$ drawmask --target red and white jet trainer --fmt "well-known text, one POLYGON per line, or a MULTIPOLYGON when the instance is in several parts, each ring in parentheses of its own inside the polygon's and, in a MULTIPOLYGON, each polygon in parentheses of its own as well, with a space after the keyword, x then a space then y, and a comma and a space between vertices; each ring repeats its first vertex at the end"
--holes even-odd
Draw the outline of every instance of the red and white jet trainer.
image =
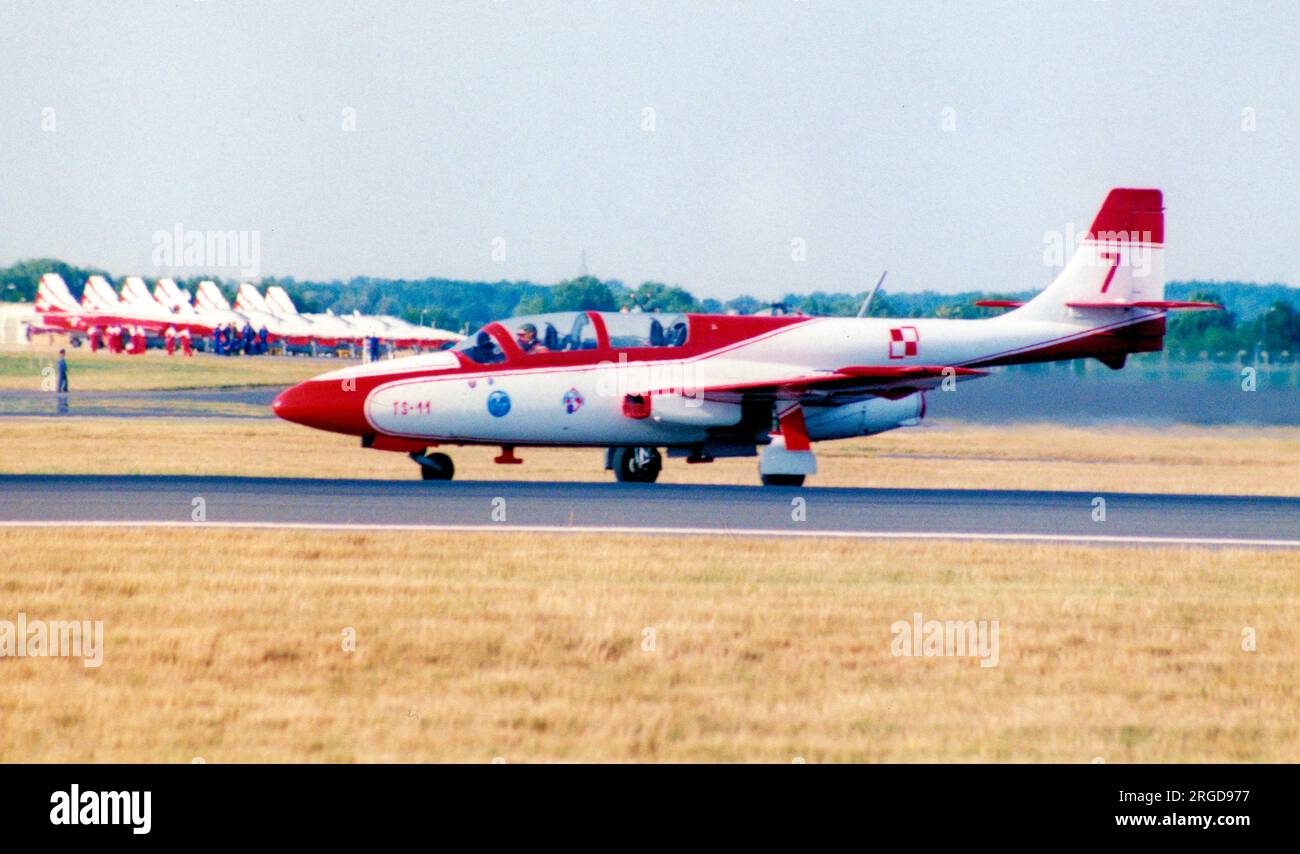
POLYGON ((1129 353, 1161 350, 1167 310, 1218 306, 1164 300, 1162 195, 1157 189, 1113 189, 1069 263, 1045 291, 1001 316, 976 320, 629 314, 588 311, 521 317, 490 324, 451 350, 332 371, 284 391, 272 405, 279 416, 306 426, 359 436, 364 447, 409 453, 429 480, 451 479, 455 468, 447 454, 428 451, 438 445, 501 445, 500 463, 515 463, 514 448, 522 446, 607 447, 606 463, 620 481, 654 482, 661 468, 660 448, 695 463, 723 456, 757 456, 763 484, 797 485, 816 470, 811 442, 867 435, 918 423, 925 411, 925 392, 983 375, 989 366, 1095 357, 1117 370, 1129 353))

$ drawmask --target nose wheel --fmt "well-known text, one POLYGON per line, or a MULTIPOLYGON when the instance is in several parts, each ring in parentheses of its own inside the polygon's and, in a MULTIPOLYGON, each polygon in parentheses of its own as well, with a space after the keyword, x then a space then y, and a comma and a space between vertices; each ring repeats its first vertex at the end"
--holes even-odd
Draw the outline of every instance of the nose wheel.
POLYGON ((452 459, 444 453, 422 454, 412 452, 409 456, 420 466, 422 480, 430 480, 449 481, 454 477, 454 465, 452 459))
POLYGON ((617 481, 622 482, 651 483, 657 479, 662 467, 662 457, 656 448, 638 447, 634 448, 614 448, 610 458, 610 467, 614 470, 617 481))

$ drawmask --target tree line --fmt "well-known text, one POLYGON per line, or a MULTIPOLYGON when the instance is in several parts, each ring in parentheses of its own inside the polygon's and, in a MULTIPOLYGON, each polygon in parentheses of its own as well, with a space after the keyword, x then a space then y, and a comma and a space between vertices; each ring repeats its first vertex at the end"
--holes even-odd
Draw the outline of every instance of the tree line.
MULTIPOLYGON (((751 313, 771 304, 746 294, 727 300, 699 298, 681 286, 649 281, 632 288, 619 280, 582 276, 552 285, 523 281, 480 282, 434 278, 416 280, 355 277, 346 281, 315 282, 286 278, 265 278, 260 284, 284 286, 303 312, 390 314, 413 322, 466 332, 497 318, 554 311, 635 309, 658 312, 751 313)), ((1188 281, 1168 283, 1165 297, 1177 300, 1205 300, 1225 305, 1225 312, 1177 312, 1169 321, 1166 347, 1175 358, 1236 359, 1240 353, 1267 352, 1273 361, 1295 360, 1300 354, 1300 289, 1274 284, 1188 281)), ((930 291, 892 293, 882 288, 870 306, 870 316, 917 318, 926 317, 975 318, 994 316, 999 310, 975 306, 976 301, 989 299, 1028 300, 1033 291, 997 293, 970 291, 953 294, 930 291)), ((59 272, 76 296, 88 275, 99 274, 118 282, 104 270, 78 267, 53 259, 36 259, 0 268, 0 300, 11 302, 32 302, 41 274, 59 272)), ((788 311, 821 316, 855 316, 867 292, 813 292, 804 294, 788 293, 779 303, 788 311)), ((191 290, 208 275, 176 279, 191 290)), ((233 293, 236 281, 223 281, 227 293, 233 293)))

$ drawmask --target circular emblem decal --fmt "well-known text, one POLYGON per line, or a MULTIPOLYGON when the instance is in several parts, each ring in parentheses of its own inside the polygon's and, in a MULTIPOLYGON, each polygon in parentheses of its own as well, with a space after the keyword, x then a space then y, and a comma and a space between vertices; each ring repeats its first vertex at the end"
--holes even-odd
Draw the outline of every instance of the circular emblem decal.
POLYGON ((572 414, 582 407, 584 399, 580 392, 576 388, 572 388, 563 395, 563 403, 565 410, 568 414, 572 414))
POLYGON ((506 415, 509 411, 511 407, 511 402, 507 393, 498 389, 490 394, 487 400, 487 406, 489 413, 495 417, 501 417, 506 415))

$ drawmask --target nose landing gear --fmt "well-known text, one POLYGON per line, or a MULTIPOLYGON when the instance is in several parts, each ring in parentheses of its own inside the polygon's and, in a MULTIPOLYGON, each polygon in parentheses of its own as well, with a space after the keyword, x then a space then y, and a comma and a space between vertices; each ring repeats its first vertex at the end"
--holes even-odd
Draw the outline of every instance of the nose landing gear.
POLYGON ((410 458, 420 466, 422 480, 434 480, 449 481, 454 477, 454 465, 452 459, 445 453, 409 453, 410 458))

